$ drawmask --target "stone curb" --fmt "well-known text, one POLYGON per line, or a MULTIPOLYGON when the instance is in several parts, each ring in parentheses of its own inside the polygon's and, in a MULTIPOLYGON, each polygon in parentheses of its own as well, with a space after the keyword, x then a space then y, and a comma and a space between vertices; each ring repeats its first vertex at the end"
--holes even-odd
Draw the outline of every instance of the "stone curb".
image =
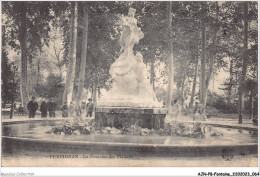
POLYGON ((99 142, 69 141, 61 141, 43 140, 24 138, 10 137, 2 136, 3 148, 4 151, 13 149, 14 152, 16 148, 24 148, 36 151, 55 151, 60 150, 72 152, 77 153, 86 151, 89 152, 109 152, 126 153, 135 154, 138 156, 142 155, 161 156, 199 156, 221 156, 225 155, 227 156, 238 155, 257 154, 258 147, 258 143, 251 143, 231 145, 193 145, 195 146, 187 145, 189 146, 177 145, 144 144, 124 143, 107 143, 99 142))

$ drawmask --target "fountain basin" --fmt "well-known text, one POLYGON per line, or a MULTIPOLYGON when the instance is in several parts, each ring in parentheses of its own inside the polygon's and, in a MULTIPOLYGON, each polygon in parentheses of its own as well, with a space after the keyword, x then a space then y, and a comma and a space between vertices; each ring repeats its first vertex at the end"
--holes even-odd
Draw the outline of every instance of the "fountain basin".
POLYGON ((96 153, 101 152, 107 154, 114 154, 118 153, 126 155, 133 154, 136 156, 161 156, 190 157, 210 156, 235 155, 240 155, 257 154, 257 150, 258 146, 256 143, 250 143, 231 145, 175 145, 143 144, 121 143, 88 142, 80 141, 43 140, 39 139, 20 138, 13 137, 3 137, 3 151, 6 152, 12 153, 18 150, 24 149, 34 151, 50 152, 71 153, 78 153, 91 152, 96 153))
POLYGON ((219 129, 224 132, 225 136, 221 137, 210 137, 207 139, 197 139, 186 137, 162 136, 145 136, 123 135, 100 134, 82 135, 78 136, 66 135, 63 136, 46 134, 45 131, 64 120, 58 120, 52 119, 36 122, 32 118, 32 122, 28 121, 23 121, 11 123, 3 123, 2 149, 4 154, 8 153, 13 154, 23 149, 44 152, 57 152, 61 153, 65 152, 74 153, 83 153, 87 152, 111 154, 118 153, 127 155, 132 154, 136 156, 197 156, 236 155, 257 154, 257 127, 253 130, 246 130, 242 127, 238 128, 238 127, 233 128, 229 126, 226 128, 220 127, 219 129))
POLYGON ((165 108, 142 108, 122 107, 96 107, 95 110, 95 122, 96 128, 107 127, 113 127, 118 128, 129 127, 132 125, 137 125, 143 128, 156 129, 164 128, 164 120, 167 113, 167 109, 165 108))

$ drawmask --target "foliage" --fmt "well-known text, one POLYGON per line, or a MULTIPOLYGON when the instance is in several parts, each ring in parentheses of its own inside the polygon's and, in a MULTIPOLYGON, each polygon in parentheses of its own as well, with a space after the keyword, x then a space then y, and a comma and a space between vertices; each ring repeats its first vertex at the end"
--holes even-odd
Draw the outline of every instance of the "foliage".
POLYGON ((14 72, 11 66, 13 65, 8 62, 7 53, 4 48, 2 51, 1 72, 1 81, 2 79, 1 86, 1 97, 3 102, 6 103, 10 103, 12 100, 13 95, 15 100, 16 99, 20 97, 18 95, 19 93, 19 84, 17 81, 16 77, 14 76, 14 72), (14 84, 13 82, 14 80, 14 84))
POLYGON ((225 96, 222 96, 215 93, 210 93, 208 96, 208 100, 207 105, 213 107, 214 107, 220 111, 224 113, 237 113, 237 105, 234 103, 228 102, 228 101, 225 96))
POLYGON ((62 93, 64 88, 64 85, 62 83, 62 78, 58 75, 57 75, 50 73, 47 78, 45 83, 39 83, 36 87, 36 91, 38 95, 44 98, 53 98, 60 99, 60 93, 62 93))
MULTIPOLYGON (((14 63, 10 63, 9 64, 8 53, 6 50, 6 40, 5 27, 3 28, 2 43, 2 48, 1 67, 1 81, 2 79, 1 86, 1 93, 2 99, 4 104, 12 101, 12 97, 14 97, 15 100, 18 96, 18 89, 19 91, 18 83, 15 77, 14 68, 12 68, 12 64, 14 65, 14 63)), ((17 71, 15 71, 16 73, 17 75, 17 71)))
POLYGON ((94 119, 69 118, 62 123, 56 126, 52 127, 52 129, 46 133, 58 134, 63 135, 69 135, 92 134, 122 134, 126 135, 149 136, 185 136, 187 137, 203 139, 210 136, 224 136, 221 132, 213 130, 212 126, 205 125, 198 122, 194 122, 193 124, 189 124, 182 122, 173 121, 169 123, 166 123, 165 128, 156 130, 152 129, 142 128, 136 125, 132 125, 127 128, 124 127, 120 129, 106 127, 100 128, 102 129, 95 130, 95 124, 94 119))
POLYGON ((50 31, 49 22, 53 17, 50 13, 51 7, 51 3, 47 2, 13 2, 3 2, 3 12, 6 16, 5 21, 5 25, 7 28, 7 40, 9 45, 13 47, 16 51, 20 50, 20 44, 18 43, 20 32, 19 34, 20 26, 19 26, 21 19, 21 13, 20 15, 21 7, 21 3, 26 6, 26 22, 27 34, 26 38, 27 42, 27 50, 28 60, 31 62, 33 58, 33 54, 36 48, 41 48, 44 44, 48 44, 49 39, 48 32, 50 31))
MULTIPOLYGON (((255 34, 257 33, 257 11, 258 5, 254 2, 248 2, 249 8, 248 6, 248 11, 247 20, 249 24, 248 33, 248 50, 246 51, 243 49, 244 45, 243 43, 245 38, 244 27, 244 18, 240 18, 244 16, 244 3, 240 2, 230 3, 232 2, 227 2, 222 5, 222 12, 221 16, 222 26, 222 34, 221 38, 222 40, 221 45, 221 49, 226 56, 230 57, 230 62, 232 59, 232 64, 229 71, 230 73, 230 79, 226 81, 224 90, 230 90, 232 93, 233 89, 231 88, 238 88, 240 79, 242 75, 241 69, 242 65, 242 59, 246 56, 247 66, 246 80, 256 79, 257 67, 257 49, 258 43, 257 45, 258 38, 255 34), (245 51, 246 55, 244 55, 245 51)), ((234 94, 235 98, 237 98, 237 93, 234 94)), ((245 89, 247 88, 244 84, 243 87, 245 89)))
POLYGON ((89 134, 95 130, 93 128, 94 124, 94 120, 90 120, 82 121, 84 120, 77 118, 73 118, 75 119, 68 119, 59 125, 54 127, 52 127, 52 130, 47 132, 48 133, 58 134, 65 135, 76 135, 85 134, 89 134))

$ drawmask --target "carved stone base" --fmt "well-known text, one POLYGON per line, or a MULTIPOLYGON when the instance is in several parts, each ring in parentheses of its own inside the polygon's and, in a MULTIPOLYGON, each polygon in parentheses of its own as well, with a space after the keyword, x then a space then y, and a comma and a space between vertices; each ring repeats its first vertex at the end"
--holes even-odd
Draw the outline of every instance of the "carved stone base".
POLYGON ((102 127, 114 127, 119 129, 124 127, 128 128, 132 125, 137 125, 143 128, 156 129, 164 128, 164 121, 167 111, 167 109, 163 108, 138 108, 110 107, 97 107, 95 111, 95 118, 96 128, 98 129, 102 127))

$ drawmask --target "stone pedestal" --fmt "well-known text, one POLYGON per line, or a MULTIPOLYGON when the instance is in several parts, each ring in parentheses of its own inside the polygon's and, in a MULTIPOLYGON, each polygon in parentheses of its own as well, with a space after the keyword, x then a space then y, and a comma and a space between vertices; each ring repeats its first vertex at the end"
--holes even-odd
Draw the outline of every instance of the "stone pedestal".
POLYGON ((142 108, 120 107, 96 107, 95 110, 95 118, 96 128, 99 129, 102 127, 113 127, 117 128, 130 127, 131 125, 135 125, 139 126, 143 128, 156 129, 164 128, 164 120, 167 112, 167 108, 142 108))

